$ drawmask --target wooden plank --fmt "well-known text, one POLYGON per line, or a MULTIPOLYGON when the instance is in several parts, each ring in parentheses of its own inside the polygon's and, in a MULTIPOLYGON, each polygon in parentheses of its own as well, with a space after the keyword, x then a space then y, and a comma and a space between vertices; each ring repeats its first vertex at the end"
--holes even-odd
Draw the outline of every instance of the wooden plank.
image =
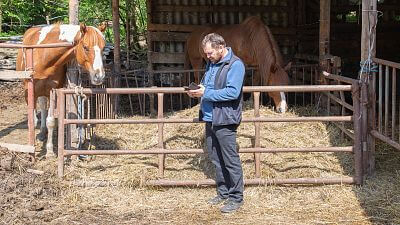
POLYGON ((186 41, 186 40, 189 35, 189 33, 168 32, 149 32, 149 35, 152 41, 186 41))
POLYGON ((24 71, 6 70, 1 70, 0 73, 0 79, 8 80, 13 79, 27 79, 31 78, 31 76, 33 72, 31 71, 24 71))
POLYGON ((274 6, 270 5, 266 6, 252 6, 248 5, 236 6, 215 6, 217 5, 209 6, 193 6, 173 5, 154 5, 153 12, 234 12, 253 13, 276 12, 287 12, 289 7, 285 6, 274 6))
POLYGON ((153 52, 149 52, 150 62, 155 63, 184 63, 185 55, 184 53, 169 53, 153 52))
POLYGON ((34 146, 26 145, 12 144, 0 142, 0 147, 6 148, 11 151, 27 153, 34 153, 35 149, 35 147, 34 146))
MULTIPOLYGON (((157 31, 182 32, 192 32, 196 30, 200 29, 204 26, 200 25, 193 25, 173 24, 158 24, 150 23, 152 24, 148 24, 148 31, 157 31)), ((270 28, 271 32, 275 35, 295 35, 296 33, 296 29, 294 28, 270 28)))
POLYGON ((322 57, 325 55, 330 53, 330 23, 331 1, 329 0, 320 0, 320 22, 319 43, 319 55, 321 65, 322 63, 322 57))

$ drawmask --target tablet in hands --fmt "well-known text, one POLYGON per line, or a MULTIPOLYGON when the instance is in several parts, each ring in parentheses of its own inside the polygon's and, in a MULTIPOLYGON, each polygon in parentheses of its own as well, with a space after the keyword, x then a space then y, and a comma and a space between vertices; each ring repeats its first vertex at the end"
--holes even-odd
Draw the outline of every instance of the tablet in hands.
POLYGON ((200 89, 201 87, 195 83, 193 82, 191 82, 189 86, 183 86, 185 91, 194 90, 200 89))

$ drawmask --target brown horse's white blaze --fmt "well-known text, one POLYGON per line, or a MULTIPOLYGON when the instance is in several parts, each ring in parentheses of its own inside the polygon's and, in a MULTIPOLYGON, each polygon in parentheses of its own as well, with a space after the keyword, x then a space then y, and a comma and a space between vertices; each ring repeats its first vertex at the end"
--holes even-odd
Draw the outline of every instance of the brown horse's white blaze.
MULTIPOLYGON (((41 112, 41 131, 37 138, 44 140, 46 132, 46 122, 47 120, 48 138, 46 147, 47 151, 47 156, 54 154, 53 152, 52 133, 55 126, 55 122, 52 111, 47 117, 47 99, 50 95, 52 89, 63 87, 65 81, 66 67, 67 63, 73 60, 77 61, 80 67, 89 72, 90 80, 92 84, 99 85, 103 82, 105 75, 102 58, 102 51, 105 45, 105 40, 102 33, 106 27, 103 23, 99 28, 83 25, 64 25, 57 24, 44 27, 34 27, 27 30, 24 35, 23 44, 27 45, 57 43, 71 43, 73 47, 45 48, 34 49, 33 56, 34 67, 33 71, 35 103, 37 101, 41 112)), ((24 70, 25 68, 23 51, 19 50, 17 58, 17 70, 24 70)), ((25 82, 25 94, 27 98, 27 82, 25 82)))
MULTIPOLYGON (((278 46, 268 27, 262 21, 259 17, 249 17, 240 24, 224 26, 215 26, 203 27, 190 34, 186 42, 185 54, 186 53, 185 69, 189 69, 189 64, 191 64, 193 69, 198 70, 203 68, 206 58, 201 46, 201 42, 205 35, 214 32, 223 36, 228 46, 232 48, 234 53, 248 66, 253 66, 258 67, 258 72, 255 73, 253 85, 289 85, 289 79, 286 71, 290 68, 290 63, 285 67, 283 63, 283 59, 278 46)), ((283 113, 287 111, 287 105, 285 93, 268 93, 273 100, 277 111, 283 113)), ((200 72, 195 73, 195 82, 199 82, 200 78, 200 72)))

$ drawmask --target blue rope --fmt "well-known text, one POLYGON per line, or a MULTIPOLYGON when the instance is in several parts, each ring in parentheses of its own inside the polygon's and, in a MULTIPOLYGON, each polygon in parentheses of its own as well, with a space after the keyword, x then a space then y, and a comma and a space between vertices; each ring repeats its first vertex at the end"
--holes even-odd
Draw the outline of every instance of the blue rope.
POLYGON ((360 61, 360 72, 363 73, 367 73, 376 72, 380 71, 378 69, 378 65, 369 60, 365 61, 360 61))

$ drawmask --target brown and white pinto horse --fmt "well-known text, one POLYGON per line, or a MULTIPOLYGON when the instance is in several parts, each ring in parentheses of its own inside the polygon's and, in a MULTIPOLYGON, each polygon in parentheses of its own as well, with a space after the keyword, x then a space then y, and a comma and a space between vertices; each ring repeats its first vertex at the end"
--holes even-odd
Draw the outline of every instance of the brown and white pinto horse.
MULTIPOLYGON (((258 67, 259 71, 254 76, 253 85, 288 85, 289 81, 288 75, 286 71, 290 68, 291 63, 285 66, 283 64, 283 59, 278 46, 269 29, 262 21, 259 17, 252 16, 245 19, 241 24, 222 26, 209 26, 198 29, 191 33, 186 42, 185 54, 186 53, 185 69, 189 69, 189 64, 191 64, 193 69, 199 69, 203 68, 206 58, 201 45, 204 36, 212 32, 220 34, 225 40, 228 46, 232 48, 234 53, 248 66, 258 67)), ((286 98, 284 92, 272 92, 268 95, 273 99, 278 112, 286 113, 287 107, 286 98)), ((195 75, 195 82, 198 83, 200 79, 200 74, 198 71, 195 75)))
MULTIPOLYGON (((39 139, 45 140, 46 131, 47 103, 47 99, 50 95, 50 90, 63 87, 65 80, 67 66, 65 65, 75 59, 81 67, 89 72, 91 83, 95 85, 102 84, 105 74, 103 63, 102 51, 105 45, 105 40, 102 33, 106 27, 104 23, 99 28, 83 25, 69 25, 55 24, 43 27, 34 27, 27 30, 24 35, 23 40, 23 44, 30 45, 68 42, 73 44, 73 47, 46 48, 38 48, 33 50, 33 71, 35 103, 38 102, 41 113, 41 123, 39 139)), ((48 133, 48 138, 46 146, 47 152, 46 156, 52 156, 53 152, 52 134, 55 124, 54 118, 50 114, 47 119, 48 133)), ((16 69, 20 71, 25 69, 23 50, 19 50, 17 58, 16 69)), ((27 83, 25 80, 25 95, 27 98, 27 83)))

